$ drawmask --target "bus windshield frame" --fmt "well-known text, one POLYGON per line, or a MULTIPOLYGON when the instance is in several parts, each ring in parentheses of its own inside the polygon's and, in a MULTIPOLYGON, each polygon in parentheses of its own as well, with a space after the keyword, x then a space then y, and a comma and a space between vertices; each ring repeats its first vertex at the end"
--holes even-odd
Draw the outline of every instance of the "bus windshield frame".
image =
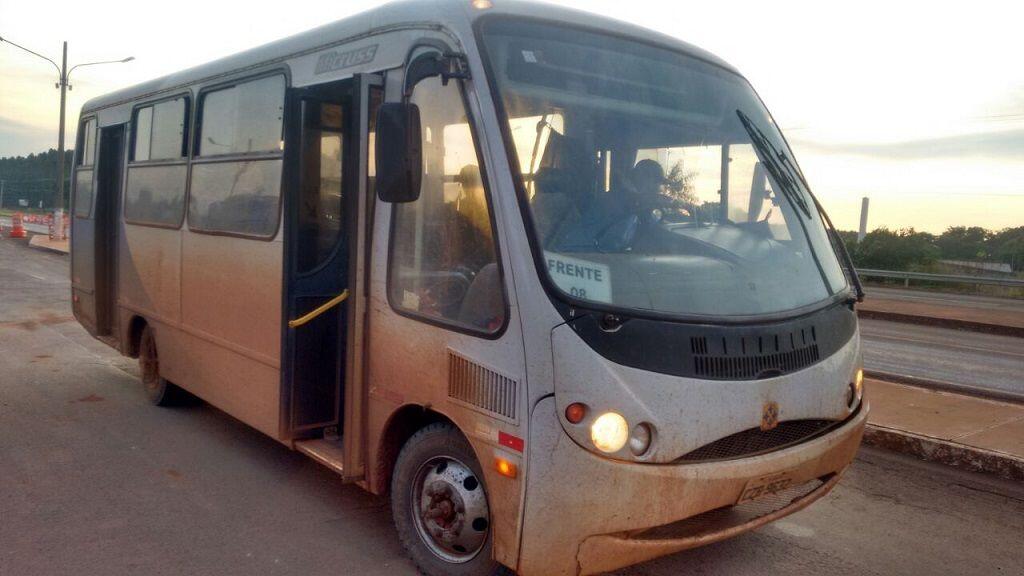
MULTIPOLYGON (((531 18, 494 15, 477 20, 475 31, 535 261, 546 291, 571 307, 639 317, 731 324, 755 323, 803 315, 850 298, 851 285, 830 231, 784 137, 753 88, 740 74, 680 49, 603 30, 531 18), (590 134, 636 132, 642 114, 664 116, 665 123, 701 112, 670 106, 680 96, 660 86, 643 85, 629 72, 616 77, 636 54, 652 54, 651 70, 688 67, 720 83, 708 89, 698 85, 692 93, 697 106, 707 106, 725 85, 736 92, 726 95, 744 104, 724 107, 714 120, 723 126, 728 118, 728 135, 716 142, 705 134, 684 145, 705 152, 716 147, 721 154, 722 188, 713 191, 721 201, 682 205, 675 201, 649 206, 646 198, 670 196, 681 180, 679 170, 664 161, 684 156, 679 142, 660 137, 663 144, 642 143, 638 138, 620 145, 606 138, 574 152, 565 142, 582 139, 564 125, 580 117, 590 125, 590 134), (634 204, 639 187, 635 175, 644 163, 663 193, 645 198, 635 217, 600 222, 598 235, 588 211, 575 219, 585 221, 572 232, 547 233, 545 218, 534 205, 540 192, 568 181, 557 163, 587 157, 591 172, 573 174, 569 181, 596 182, 580 206, 603 205, 606 214, 625 213, 622 201, 609 202, 617 189, 634 204), (733 222, 734 208, 729 192, 729 165, 745 154, 754 171, 753 182, 762 182, 764 198, 752 185, 743 201, 751 206, 747 222, 733 222), (641 298, 615 300, 608 277, 628 274, 684 278, 688 263, 697 263, 688 294, 686 286, 667 284, 649 290, 645 277, 633 282, 634 292, 650 290, 641 298), (650 224, 685 237, 686 242, 699 247, 675 253, 675 235, 669 241, 673 249, 627 246, 638 230, 650 224), (584 52, 594 50, 593 60, 607 63, 612 47, 630 55, 604 69, 586 69, 584 52), (745 245, 772 256, 743 274, 733 273, 742 266, 751 266, 745 245), (788 236, 781 242, 766 230, 788 228, 788 236), (637 95, 615 100, 623 86, 635 88, 637 95), (601 125, 600 121, 617 113, 628 121, 601 125), (637 109, 637 125, 629 125, 626 107, 637 109), (782 151, 784 159, 765 154, 765 150, 782 151), (777 298, 783 305, 764 305, 766 298, 777 298), (715 277, 728 279, 715 286, 715 277), (568 272, 579 280, 565 280, 568 272), (755 297, 739 293, 748 289, 755 297)), ((615 293, 630 293, 629 285, 615 293)))

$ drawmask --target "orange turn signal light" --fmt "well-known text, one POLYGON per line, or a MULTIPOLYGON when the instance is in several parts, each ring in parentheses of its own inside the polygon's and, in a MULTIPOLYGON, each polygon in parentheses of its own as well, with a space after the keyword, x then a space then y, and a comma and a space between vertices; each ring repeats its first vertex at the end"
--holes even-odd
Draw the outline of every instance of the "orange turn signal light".
POLYGON ((501 457, 495 457, 495 466, 498 473, 509 478, 516 478, 518 474, 518 468, 513 462, 501 457))
POLYGON ((568 421, 573 424, 577 424, 581 422, 586 415, 586 406, 581 403, 575 403, 568 405, 565 411, 565 416, 568 421))

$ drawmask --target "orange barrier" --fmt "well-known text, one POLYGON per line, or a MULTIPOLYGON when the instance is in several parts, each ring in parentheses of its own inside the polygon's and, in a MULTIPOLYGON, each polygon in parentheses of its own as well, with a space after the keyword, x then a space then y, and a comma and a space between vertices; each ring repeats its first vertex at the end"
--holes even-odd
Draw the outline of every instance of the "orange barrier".
POLYGON ((8 235, 9 238, 26 238, 27 234, 23 224, 23 215, 19 212, 12 217, 12 228, 8 235))

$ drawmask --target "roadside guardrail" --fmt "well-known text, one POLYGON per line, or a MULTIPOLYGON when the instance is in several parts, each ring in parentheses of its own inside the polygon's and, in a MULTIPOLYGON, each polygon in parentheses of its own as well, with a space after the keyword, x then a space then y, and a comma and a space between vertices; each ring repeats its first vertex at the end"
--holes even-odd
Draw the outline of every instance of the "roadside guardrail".
POLYGON ((893 271, 866 269, 857 269, 858 275, 862 277, 886 278, 904 280, 904 285, 909 285, 909 280, 918 280, 934 282, 999 286, 1019 288, 1024 288, 1024 279, 955 275, 949 275, 913 272, 893 271))

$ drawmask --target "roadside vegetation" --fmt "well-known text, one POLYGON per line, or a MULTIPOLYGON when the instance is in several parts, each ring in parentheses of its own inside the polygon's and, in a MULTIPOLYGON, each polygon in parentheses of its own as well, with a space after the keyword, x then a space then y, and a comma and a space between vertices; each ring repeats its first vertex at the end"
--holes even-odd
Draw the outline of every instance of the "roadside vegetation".
MULTIPOLYGON (((858 244, 856 232, 841 230, 840 234, 857 268, 944 274, 1024 278, 1024 226, 993 231, 978 227, 951 227, 939 235, 918 231, 912 228, 897 229, 879 228, 869 233, 858 244), (1007 265, 1011 271, 1003 273, 966 266, 962 263, 986 263, 1007 265)), ((914 281, 914 287, 952 292, 968 292, 1007 297, 1024 298, 1024 290, 1003 287, 944 284, 914 281)), ((902 280, 885 281, 871 278, 871 283, 904 285, 902 280)))
MULTIPOLYGON (((0 215, 8 215, 14 211, 39 213, 52 211, 57 179, 58 152, 54 148, 45 152, 24 156, 0 158, 0 178, 3 182, 3 194, 0 203, 0 215)), ((72 166, 73 151, 67 150, 65 154, 65 190, 70 190, 69 178, 72 166)))

